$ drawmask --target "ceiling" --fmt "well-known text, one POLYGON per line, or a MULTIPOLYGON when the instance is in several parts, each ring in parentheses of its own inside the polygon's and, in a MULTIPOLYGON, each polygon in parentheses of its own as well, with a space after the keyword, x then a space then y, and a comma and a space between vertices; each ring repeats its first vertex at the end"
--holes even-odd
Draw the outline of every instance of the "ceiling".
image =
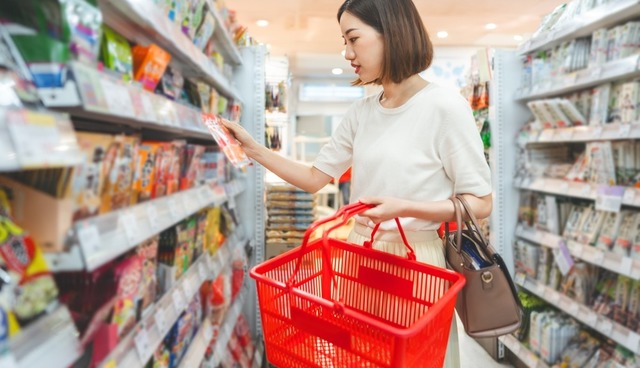
MULTIPOLYGON (((249 34, 258 41, 268 45, 271 55, 288 57, 291 71, 294 76, 317 73, 319 67, 329 75, 332 68, 337 67, 348 68, 349 66, 340 53, 343 49, 343 42, 335 14, 343 0, 226 0, 227 6, 237 11, 237 17, 240 23, 249 27, 249 34), (261 19, 269 21, 268 27, 259 27, 255 22, 261 19)), ((549 13, 557 6, 567 1, 557 0, 414 0, 435 46, 480 47, 516 47, 520 41, 514 40, 514 36, 519 35, 525 38, 535 31, 543 16, 549 13), (438 31, 447 31, 449 36, 443 39, 435 37, 438 31), (495 23, 497 28, 490 30, 485 29, 486 23, 495 23)))

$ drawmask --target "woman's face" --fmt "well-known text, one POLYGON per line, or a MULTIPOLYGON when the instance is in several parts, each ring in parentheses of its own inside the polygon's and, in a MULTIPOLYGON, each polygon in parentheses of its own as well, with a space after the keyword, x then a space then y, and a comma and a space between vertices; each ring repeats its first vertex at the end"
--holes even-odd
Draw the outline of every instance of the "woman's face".
POLYGON ((369 83, 379 78, 381 73, 382 67, 384 48, 383 36, 372 27, 366 24, 349 12, 344 12, 340 20, 340 25, 346 48, 345 58, 351 62, 351 66, 355 68, 355 72, 364 83, 369 83))

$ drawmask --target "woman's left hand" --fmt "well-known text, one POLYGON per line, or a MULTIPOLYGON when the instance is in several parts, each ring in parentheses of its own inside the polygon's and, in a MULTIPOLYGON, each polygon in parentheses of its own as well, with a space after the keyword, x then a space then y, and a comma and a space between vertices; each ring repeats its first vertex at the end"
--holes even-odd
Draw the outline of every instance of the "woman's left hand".
POLYGON ((399 217, 402 217, 403 212, 407 209, 409 201, 390 197, 365 197, 358 200, 363 203, 376 205, 376 207, 370 209, 360 214, 360 216, 367 217, 374 223, 376 224, 399 217))

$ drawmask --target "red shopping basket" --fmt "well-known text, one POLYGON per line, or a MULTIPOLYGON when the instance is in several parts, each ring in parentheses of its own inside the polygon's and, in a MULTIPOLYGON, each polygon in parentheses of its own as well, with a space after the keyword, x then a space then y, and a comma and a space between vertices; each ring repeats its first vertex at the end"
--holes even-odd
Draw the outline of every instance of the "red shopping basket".
POLYGON ((301 246, 254 267, 250 275, 256 280, 267 359, 278 368, 303 367, 441 367, 444 360, 457 294, 465 284, 463 276, 448 270, 417 262, 411 248, 407 243, 398 220, 396 222, 409 251, 408 259, 370 248, 371 242, 363 247, 327 237, 331 231, 347 222, 348 218, 373 206, 357 203, 339 209, 334 216, 315 222, 306 232, 301 246), (321 225, 334 220, 340 220, 323 232, 322 238, 309 242, 310 234, 321 225))

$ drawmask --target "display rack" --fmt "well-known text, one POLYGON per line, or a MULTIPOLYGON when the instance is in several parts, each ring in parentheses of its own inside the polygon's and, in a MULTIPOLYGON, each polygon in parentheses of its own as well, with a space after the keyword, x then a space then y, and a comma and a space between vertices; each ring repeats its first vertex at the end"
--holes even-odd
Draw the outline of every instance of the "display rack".
POLYGON ((147 362, 181 314, 186 308, 188 303, 200 289, 201 284, 206 280, 215 279, 231 261, 234 250, 247 241, 239 238, 234 233, 221 247, 212 258, 209 254, 202 254, 186 272, 178 279, 173 287, 165 293, 147 314, 128 335, 121 339, 118 345, 102 363, 100 367, 110 367, 114 365, 120 367, 144 367, 147 362))
POLYGON ((204 368, 214 368, 219 367, 222 360, 227 353, 227 346, 236 323, 245 303, 246 297, 249 291, 248 288, 243 288, 243 291, 239 294, 226 315, 223 324, 220 328, 218 338, 214 346, 213 351, 212 359, 204 364, 204 368))
POLYGON ((529 228, 519 225, 516 229, 516 236, 527 241, 547 247, 552 248, 556 248, 564 244, 569 249, 571 256, 589 263, 635 280, 640 280, 640 260, 635 260, 630 257, 621 255, 586 244, 571 240, 568 240, 560 236, 535 229, 529 228))
POLYGON ((521 361, 529 368, 550 368, 547 364, 534 353, 525 346, 512 335, 504 335, 499 337, 499 341, 507 348, 521 361))
MULTIPOLYGON (((609 82, 635 78, 640 74, 640 57, 636 55, 564 75, 558 75, 550 82, 523 89, 517 84, 521 81, 522 71, 521 56, 554 47, 575 38, 591 35, 595 30, 612 27, 637 18, 640 14, 640 0, 623 0, 612 2, 581 15, 570 22, 528 41, 516 52, 496 50, 493 56, 493 75, 490 114, 492 134, 492 168, 494 172, 494 199, 493 213, 500 213, 492 221, 492 244, 515 244, 517 238, 550 248, 567 247, 571 257, 636 280, 640 279, 640 263, 628 256, 624 256, 530 227, 519 225, 517 219, 520 189, 601 203, 610 186, 536 177, 518 177, 514 176, 515 159, 521 146, 529 149, 544 145, 579 143, 608 140, 628 140, 640 138, 640 129, 634 124, 614 124, 598 126, 584 126, 554 129, 545 129, 538 132, 520 131, 523 124, 530 120, 531 114, 525 103, 530 101, 578 91, 609 82)), ((572 317, 585 326, 591 328, 637 354, 640 350, 639 335, 609 318, 599 315, 586 305, 581 304, 533 279, 517 273, 516 283, 572 317)), ((529 367, 547 367, 539 359, 512 336, 503 336, 499 340, 529 367)), ((640 193, 636 187, 619 189, 616 200, 619 205, 630 207, 640 207, 640 193)), ((510 259, 511 255, 502 248, 503 255, 510 259)))
POLYGON ((531 88, 519 89, 515 95, 517 100, 522 101, 537 99, 568 93, 605 83, 610 81, 624 79, 629 79, 640 75, 639 55, 634 55, 623 59, 611 61, 601 66, 592 67, 558 77, 553 81, 544 84, 536 85, 531 88))
POLYGON ((589 307, 575 301, 553 289, 535 280, 525 276, 523 273, 517 273, 515 279, 516 283, 530 292, 545 300, 550 304, 576 319, 586 326, 591 328, 628 349, 635 354, 640 354, 640 335, 630 330, 626 327, 604 316, 598 314, 589 307))
POLYGON ((0 108, 0 158, 0 172, 8 171, 65 166, 72 166, 79 163, 81 156, 72 125, 68 115, 47 111, 39 111, 24 109, 14 109, 0 108))
POLYGON ((611 2, 606 5, 591 10, 570 21, 556 29, 541 34, 528 40, 519 48, 518 53, 522 55, 539 50, 551 48, 564 42, 573 39, 589 35, 599 28, 607 27, 612 24, 620 23, 635 18, 640 11, 640 1, 636 0, 623 0, 625 1, 611 2))
MULTIPOLYGON (((67 308, 61 305, 53 312, 31 324, 17 336, 10 340, 9 347, 11 354, 7 356, 14 361, 16 368, 47 367, 66 367, 71 365, 82 353, 81 347, 77 337, 77 331, 75 325, 67 308)), ((3 367, 12 367, 7 362, 7 366, 0 364, 3 367)))
POLYGON ((84 270, 91 271, 132 249, 143 241, 202 209, 209 206, 218 206, 245 190, 243 185, 239 181, 227 186, 230 190, 225 192, 225 186, 216 184, 206 185, 180 192, 85 220, 77 221, 73 226, 73 241, 69 250, 63 253, 47 253, 46 257, 51 268, 55 272, 84 270))
MULTIPOLYGON (((144 45, 154 43, 161 47, 172 55, 172 63, 178 66, 185 76, 196 76, 203 79, 215 87, 222 94, 239 102, 243 101, 240 94, 230 82, 205 54, 192 43, 187 36, 183 34, 179 27, 165 16, 151 0, 112 0, 108 1, 100 1, 100 7, 103 13, 105 23, 130 40, 144 45)), ((217 20, 215 35, 222 45, 221 50, 226 60, 238 65, 243 61, 226 30, 222 21, 214 6, 210 6, 217 20)))

